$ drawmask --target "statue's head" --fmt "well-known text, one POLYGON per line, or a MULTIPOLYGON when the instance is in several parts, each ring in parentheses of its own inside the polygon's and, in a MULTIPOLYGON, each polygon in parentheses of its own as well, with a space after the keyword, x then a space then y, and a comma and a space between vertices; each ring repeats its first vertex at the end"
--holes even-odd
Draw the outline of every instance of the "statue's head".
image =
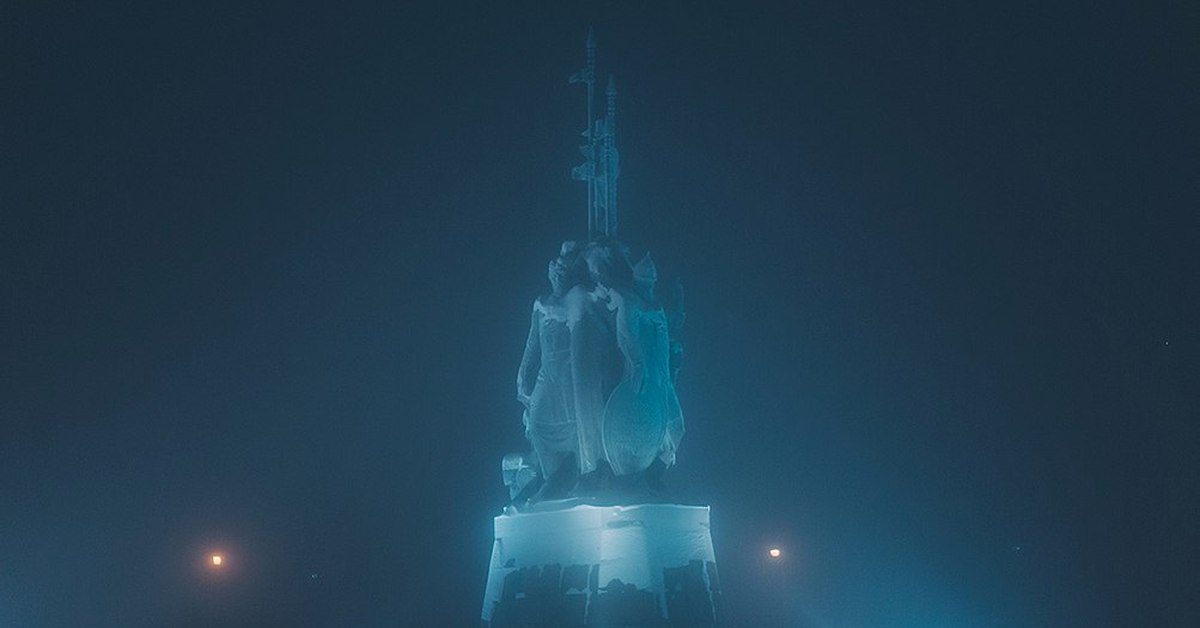
POLYGON ((609 255, 603 247, 593 244, 588 247, 583 256, 590 278, 597 283, 603 283, 603 279, 609 262, 609 255))
POLYGON ((577 242, 573 241, 564 241, 560 248, 559 256, 548 263, 548 277, 555 293, 560 293, 579 281, 579 254, 577 242))
POLYGON ((606 287, 627 286, 632 280, 627 247, 614 239, 605 239, 592 242, 585 251, 583 255, 591 280, 606 287))
POLYGON ((554 293, 561 293, 565 287, 568 272, 568 268, 561 258, 555 258, 550 261, 548 265, 548 278, 554 293))
POLYGON ((653 299, 653 294, 657 279, 657 271, 656 266, 648 251, 645 256, 641 259, 633 269, 633 280, 636 287, 649 299, 653 299))

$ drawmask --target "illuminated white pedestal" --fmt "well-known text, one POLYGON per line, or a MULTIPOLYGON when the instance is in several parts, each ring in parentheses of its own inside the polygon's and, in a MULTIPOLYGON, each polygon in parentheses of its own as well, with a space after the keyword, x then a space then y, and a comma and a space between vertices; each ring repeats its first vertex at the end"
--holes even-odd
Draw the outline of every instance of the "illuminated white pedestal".
POLYGON ((709 507, 668 504, 647 504, 627 506, 602 506, 580 505, 560 510, 502 515, 495 518, 495 538, 482 613, 483 626, 490 628, 535 627, 557 628, 614 626, 631 627, 715 626, 719 623, 720 591, 709 525, 709 507))

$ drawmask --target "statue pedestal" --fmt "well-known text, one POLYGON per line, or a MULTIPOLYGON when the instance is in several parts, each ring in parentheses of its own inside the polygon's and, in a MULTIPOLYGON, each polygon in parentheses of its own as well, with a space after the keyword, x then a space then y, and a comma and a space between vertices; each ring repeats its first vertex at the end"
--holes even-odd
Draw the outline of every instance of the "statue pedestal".
POLYGON ((482 625, 486 628, 537 627, 554 628, 615 626, 656 628, 718 626, 721 593, 710 532, 708 507, 667 504, 645 504, 626 506, 577 505, 559 510, 501 515, 495 518, 495 538, 482 613, 482 625))

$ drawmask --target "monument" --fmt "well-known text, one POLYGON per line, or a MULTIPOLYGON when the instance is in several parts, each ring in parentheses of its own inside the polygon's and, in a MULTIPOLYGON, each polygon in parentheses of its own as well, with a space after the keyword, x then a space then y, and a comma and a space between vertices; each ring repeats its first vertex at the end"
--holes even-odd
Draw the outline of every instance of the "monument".
POLYGON ((694 628, 719 625, 720 589, 710 531, 708 507, 673 503, 662 478, 674 462, 684 431, 683 415, 675 388, 682 350, 680 334, 684 319, 681 289, 676 284, 669 305, 659 301, 657 268, 649 253, 631 264, 630 247, 618 237, 617 182, 620 171, 616 139, 616 87, 610 75, 607 85, 605 117, 595 118, 595 38, 588 31, 586 66, 569 80, 586 85, 587 121, 581 152, 586 160, 571 175, 587 185, 587 239, 564 241, 548 267, 549 292, 534 302, 526 344, 517 373, 517 396, 525 410, 522 418, 531 451, 504 456, 501 472, 511 500, 494 522, 495 537, 482 611, 483 628, 653 627, 694 628))

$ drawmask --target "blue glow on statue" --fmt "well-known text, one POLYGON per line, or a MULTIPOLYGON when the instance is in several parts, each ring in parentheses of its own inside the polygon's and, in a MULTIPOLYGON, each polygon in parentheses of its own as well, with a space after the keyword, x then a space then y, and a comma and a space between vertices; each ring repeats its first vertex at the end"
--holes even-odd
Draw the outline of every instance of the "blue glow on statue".
POLYGON ((572 169, 572 177, 587 184, 588 243, 565 241, 547 267, 551 291, 534 301, 528 335, 517 377, 517 397, 525 407, 523 422, 535 459, 506 458, 505 473, 515 508, 571 497, 594 503, 626 503, 661 498, 662 472, 673 464, 684 429, 683 418, 675 388, 675 376, 682 351, 678 338, 682 320, 682 292, 677 289, 673 311, 669 313, 654 294, 659 274, 648 252, 635 267, 630 263, 629 246, 617 238, 616 192, 620 158, 616 145, 616 87, 611 76, 607 84, 605 117, 593 120, 592 107, 595 83, 595 42, 589 32, 586 67, 570 78, 587 86, 587 124, 580 150, 586 161, 572 169), (532 496, 519 480, 521 468, 534 469, 542 484, 532 496))
POLYGON ((606 404, 603 423, 604 447, 610 466, 617 475, 633 474, 649 469, 657 458, 667 467, 674 463, 676 449, 683 434, 683 418, 671 376, 670 357, 670 337, 666 313, 653 295, 658 273, 648 252, 633 270, 633 285, 626 289, 606 288, 609 298, 609 307, 615 311, 617 344, 625 358, 624 378, 613 391, 606 404))
POLYGON ((673 464, 685 428, 675 385, 682 349, 678 338, 684 321, 681 290, 676 282, 670 309, 657 296, 658 268, 648 253, 632 266, 629 246, 617 238, 616 183, 620 172, 615 137, 615 82, 608 80, 606 117, 593 120, 595 43, 589 32, 586 67, 570 79, 588 87, 588 118, 581 152, 587 160, 572 170, 572 176, 587 183, 587 240, 565 241, 547 267, 550 291, 534 301, 524 351, 516 377, 517 397, 524 407, 523 422, 533 455, 508 454, 501 468, 512 501, 494 521, 494 541, 481 619, 486 628, 631 625, 719 625, 717 598, 720 594, 707 506, 675 504, 666 498, 662 475, 673 464))
POLYGON ((581 250, 576 241, 565 242, 547 268, 551 291, 534 302, 526 345, 517 376, 517 397, 525 407, 523 420, 543 483, 531 503, 574 497, 601 498, 605 501, 652 498, 661 488, 661 472, 674 463, 676 450, 684 432, 683 417, 673 383, 681 350, 670 321, 682 322, 682 315, 670 317, 655 295, 658 271, 649 253, 633 268, 629 263, 627 246, 613 238, 601 238, 581 250))

